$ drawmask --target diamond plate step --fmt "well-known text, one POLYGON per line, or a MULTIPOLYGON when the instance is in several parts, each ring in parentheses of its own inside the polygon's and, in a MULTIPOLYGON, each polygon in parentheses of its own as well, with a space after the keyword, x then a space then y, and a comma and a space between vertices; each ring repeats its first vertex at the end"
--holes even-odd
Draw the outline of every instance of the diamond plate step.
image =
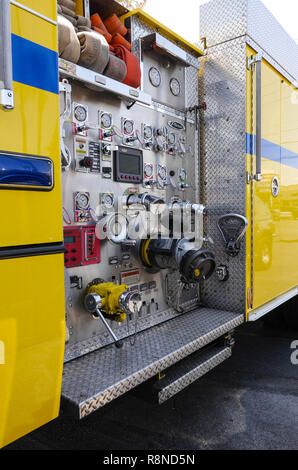
POLYGON ((131 346, 129 339, 125 340, 123 348, 118 350, 115 346, 109 346, 72 361, 64 365, 62 392, 63 404, 73 414, 81 419, 125 393, 202 348, 238 326, 244 321, 243 315, 217 310, 203 308, 184 314, 152 328, 137 334, 135 346, 131 346))
POLYGON ((232 356, 232 348, 223 346, 221 347, 217 346, 203 351, 199 351, 190 357, 185 359, 176 365, 167 370, 165 377, 157 382, 154 387, 154 391, 157 396, 157 401, 160 405, 181 391, 223 362, 232 356))

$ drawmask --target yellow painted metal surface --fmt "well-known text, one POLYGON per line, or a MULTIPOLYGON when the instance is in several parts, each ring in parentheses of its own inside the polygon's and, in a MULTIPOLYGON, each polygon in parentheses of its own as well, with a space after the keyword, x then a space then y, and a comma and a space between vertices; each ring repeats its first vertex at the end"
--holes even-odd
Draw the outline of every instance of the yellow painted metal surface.
POLYGON ((45 16, 51 19, 56 21, 57 9, 57 1, 55 0, 18 0, 19 3, 45 16))
POLYGON ((65 333, 64 308, 64 258, 62 254, 0 261, 0 343, 4 352, 0 357, 0 448, 51 420, 58 416, 59 410, 65 333))
POLYGON ((187 41, 177 34, 159 22, 141 9, 137 9, 129 12, 121 17, 121 19, 123 22, 128 18, 132 16, 138 17, 144 23, 167 38, 194 55, 199 57, 204 55, 203 51, 187 41))
MULTIPOLYGON (((247 216, 249 220, 249 226, 254 223, 253 262, 253 278, 251 274, 251 229, 247 234, 247 289, 253 287, 253 308, 259 307, 279 296, 298 284, 298 272, 296 262, 298 258, 298 120, 298 104, 294 105, 292 99, 293 89, 272 66, 263 59, 262 68, 262 170, 263 178, 261 182, 255 182, 247 187, 247 216), (278 197, 274 197, 272 193, 272 180, 277 177, 280 185, 278 197), (251 217, 251 191, 253 191, 253 221, 251 217), (288 152, 293 151, 289 158, 288 152)), ((247 129, 248 139, 251 134, 255 135, 255 128, 251 130, 251 74, 247 71, 247 129)), ((251 173, 255 168, 255 156, 247 155, 247 171, 251 173)), ((247 51, 248 57, 256 53, 248 46, 247 51)))
POLYGON ((298 285, 298 269, 297 265, 298 257, 298 94, 296 89, 289 83, 285 80, 281 80, 281 145, 282 149, 281 154, 281 185, 280 192, 281 196, 280 231, 280 257, 282 264, 281 288, 286 291, 298 285))
POLYGON ((75 0, 76 6, 75 10, 77 14, 77 15, 84 16, 84 0, 75 0))
MULTIPOLYGON (((58 416, 60 399, 65 337, 64 264, 64 254, 55 254, 40 256, 0 260, 0 448, 58 416)), ((62 218, 62 204, 59 135, 59 102, 58 94, 34 85, 25 84, 19 80, 14 82, 15 108, 11 113, 0 110, 0 122, 1 128, 0 151, 18 154, 26 154, 51 158, 54 163, 54 189, 49 192, 0 189, 1 206, 5 208, 5 218, 0 233, 0 247, 39 244, 45 244, 63 241, 62 218)), ((32 47, 43 55, 43 47, 54 58, 57 51, 57 30, 55 26, 15 6, 11 6, 13 38, 28 48, 32 47)), ((56 1, 25 0, 25 5, 55 19, 56 15, 56 1)), ((34 73, 38 73, 38 61, 29 65, 23 62, 25 79, 34 82, 34 73)), ((18 78, 23 71, 21 62, 18 78)))
POLYGON ((11 13, 12 33, 17 35, 48 48, 52 50, 57 50, 57 27, 54 25, 26 11, 19 8, 14 5, 11 5, 11 13))
MULTIPOLYGON (((1 190, 0 197, 2 207, 10 207, 5 216, 6 224, 6 229, 0 231, 0 246, 9 246, 58 242, 63 240, 62 223, 61 181, 59 133, 59 98, 57 94, 20 83, 14 81, 15 101, 15 110, 8 112, 0 110, 1 139, 0 150, 4 151, 49 157, 53 160, 55 173, 54 177, 55 185, 53 190, 48 193, 44 192, 1 190)), ((54 51, 57 51, 57 31, 56 27, 12 5, 12 33, 54 51)))

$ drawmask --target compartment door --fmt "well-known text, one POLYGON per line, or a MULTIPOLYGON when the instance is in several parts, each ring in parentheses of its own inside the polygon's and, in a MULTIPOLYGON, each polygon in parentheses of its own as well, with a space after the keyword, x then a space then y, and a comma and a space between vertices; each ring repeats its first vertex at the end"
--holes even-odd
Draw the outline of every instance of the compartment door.
POLYGON ((298 253, 298 91, 288 82, 284 79, 281 84, 282 96, 282 121, 281 152, 281 185, 280 189, 281 207, 281 232, 280 255, 282 266, 282 274, 281 284, 284 292, 291 290, 298 285, 298 271, 297 267, 298 253))
POLYGON ((58 416, 61 391, 63 360, 65 336, 65 327, 63 254, 57 254, 14 259, 0 260, 0 425, 0 448, 41 426, 58 416))
POLYGON ((1 47, 4 42, 0 39, 0 84, 7 68, 12 67, 14 102, 14 109, 7 110, 0 106, 0 203, 2 215, 2 221, 0 233, 0 247, 8 247, 62 242, 62 208, 59 136, 59 96, 57 43, 56 8, 56 0, 42 2, 35 0, 27 0, 17 5, 9 5, 9 0, 3 0, 3 9, 0 14, 0 34, 2 39, 8 36, 7 31, 11 27, 11 54, 7 47, 1 47), (8 16, 4 12, 5 4, 10 11, 11 21, 4 23, 8 16), (37 14, 48 15, 43 19, 37 14), (35 13, 23 8, 31 8, 35 13))
POLYGON ((15 5, 6 0, 2 0, 0 14, 0 119, 0 194, 1 216, 0 243, 0 448, 58 416, 61 388, 65 332, 64 274, 62 216, 61 174, 60 166, 57 34, 55 0, 45 2, 26 0, 15 5), (14 103, 10 99, 14 91, 14 103), (45 18, 39 15, 50 15, 45 18))
POLYGON ((280 116, 281 102, 281 79, 278 73, 268 64, 263 59, 262 68, 262 120, 261 124, 262 132, 262 182, 253 182, 254 186, 254 308, 260 306, 272 300, 282 292, 281 282, 280 245, 280 211, 281 203, 280 194, 277 190, 281 180, 281 149, 280 145, 281 135, 280 116))
MULTIPOLYGON (((280 211, 281 203, 280 194, 277 189, 280 184, 281 176, 281 77, 263 58, 261 66, 261 80, 258 81, 256 70, 249 72, 248 90, 249 130, 250 151, 251 155, 248 167, 250 174, 256 175, 256 150, 257 146, 256 127, 259 121, 261 132, 261 165, 262 181, 252 181, 248 186, 247 198, 250 217, 250 230, 248 230, 248 251, 251 255, 247 260, 247 280, 248 294, 250 286, 253 286, 251 301, 253 309, 261 306, 275 298, 282 292, 281 281, 280 234, 280 211), (261 109, 260 116, 258 116, 257 95, 257 86, 261 91, 261 109), (252 76, 254 81, 253 86, 251 82, 252 76)), ((255 51, 249 50, 249 55, 255 55, 255 51)))

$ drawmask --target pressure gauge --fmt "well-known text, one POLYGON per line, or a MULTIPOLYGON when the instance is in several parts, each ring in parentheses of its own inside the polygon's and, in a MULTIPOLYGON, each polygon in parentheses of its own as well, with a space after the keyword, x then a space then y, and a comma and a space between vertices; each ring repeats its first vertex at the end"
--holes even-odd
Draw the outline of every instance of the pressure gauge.
POLYGON ((101 201, 102 205, 104 205, 107 209, 113 208, 114 204, 114 198, 113 194, 107 193, 103 193, 101 197, 101 201))
POLYGON ((176 140, 176 138, 175 134, 170 132, 168 135, 168 143, 171 145, 175 144, 176 140))
POLYGON ((149 78, 152 85, 157 88, 158 87, 160 86, 161 82, 161 75, 159 71, 156 67, 151 67, 149 71, 149 78))
POLYGON ((101 116, 101 127, 105 129, 108 129, 112 127, 112 115, 108 113, 103 113, 101 116))
POLYGON ((148 126, 144 125, 143 130, 143 136, 145 140, 151 140, 153 136, 153 130, 151 126, 148 126))
POLYGON ((74 109, 74 115, 76 120, 80 122, 83 122, 87 120, 87 110, 84 106, 80 105, 76 105, 74 109))
POLYGON ((146 178, 149 179, 153 176, 153 166, 149 164, 146 164, 144 168, 144 173, 146 178))
POLYGON ((176 78, 172 78, 170 81, 170 89, 173 95, 175 96, 179 96, 181 91, 181 87, 179 82, 176 78))
POLYGON ((90 196, 88 193, 78 192, 75 196, 75 200, 76 208, 80 210, 86 210, 89 208, 90 196))
POLYGON ((167 175, 166 168, 162 166, 159 166, 158 172, 158 176, 162 179, 164 180, 165 179, 167 175))
POLYGON ((123 127, 124 133, 129 135, 133 134, 134 128, 134 122, 130 120, 125 120, 123 124, 123 127))

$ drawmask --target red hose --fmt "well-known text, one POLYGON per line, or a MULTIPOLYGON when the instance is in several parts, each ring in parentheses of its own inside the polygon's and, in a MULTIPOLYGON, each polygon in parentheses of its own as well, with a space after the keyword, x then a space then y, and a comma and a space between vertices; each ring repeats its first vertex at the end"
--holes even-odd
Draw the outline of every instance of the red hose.
POLYGON ((125 47, 128 51, 131 51, 131 45, 123 36, 118 33, 116 33, 112 38, 111 43, 109 43, 113 46, 121 45, 125 47))
POLYGON ((117 57, 124 61, 127 67, 127 74, 123 82, 125 84, 132 87, 137 88, 141 85, 141 70, 139 62, 136 56, 135 56, 122 45, 114 45, 114 50, 117 57))

